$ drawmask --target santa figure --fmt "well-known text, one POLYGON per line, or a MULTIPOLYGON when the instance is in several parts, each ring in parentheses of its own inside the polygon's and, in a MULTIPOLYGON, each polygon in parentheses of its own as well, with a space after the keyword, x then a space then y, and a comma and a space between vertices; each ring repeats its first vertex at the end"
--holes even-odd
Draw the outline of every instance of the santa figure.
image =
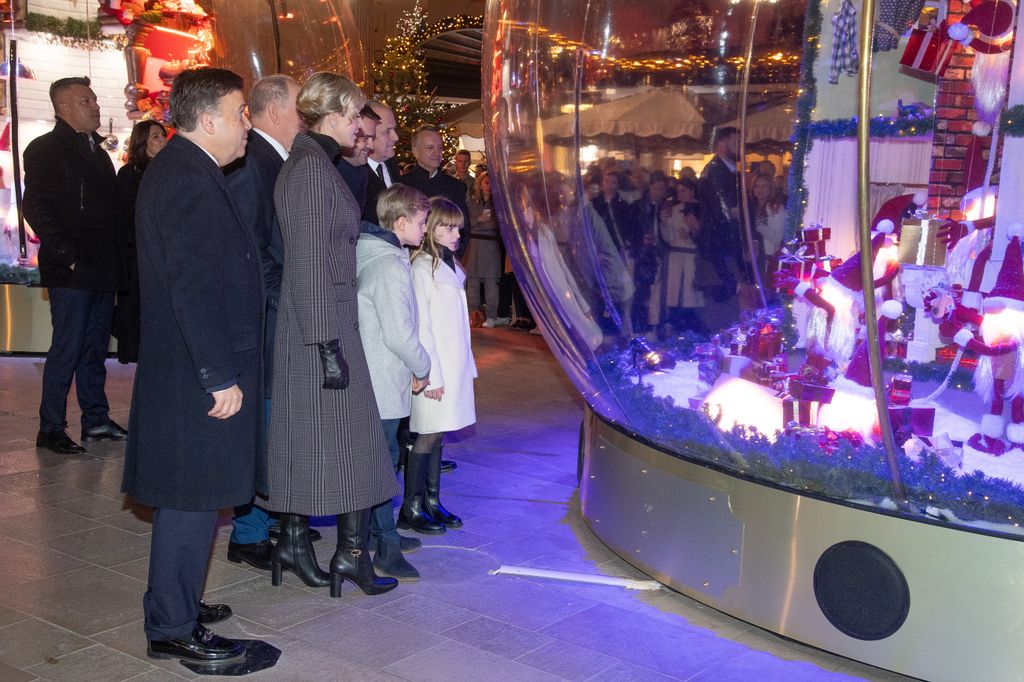
POLYGON ((964 323, 952 336, 954 343, 979 355, 975 378, 975 387, 978 394, 990 404, 989 414, 982 416, 980 432, 973 435, 967 443, 971 448, 997 456, 1003 454, 1008 448, 1002 438, 1004 430, 1011 447, 1024 449, 1024 310, 1024 263, 1021 252, 1020 237, 1023 230, 1020 224, 1014 224, 1008 230, 1009 242, 994 286, 985 298, 979 326, 977 316, 971 317, 969 308, 959 308, 961 315, 954 313, 949 320, 964 323), (1008 400, 1010 404, 1010 425, 1005 425, 1004 406, 1008 400))
MULTIPOLYGON (((864 286, 861 275, 861 252, 857 252, 833 271, 815 273, 810 282, 802 282, 792 278, 785 278, 778 282, 783 287, 790 289, 812 306, 805 333, 809 350, 822 351, 843 368, 848 363, 854 351, 862 323, 864 286)), ((872 224, 871 256, 873 265, 873 283, 876 291, 891 283, 899 273, 897 244, 903 220, 925 205, 926 196, 922 193, 897 196, 881 206, 872 224)))

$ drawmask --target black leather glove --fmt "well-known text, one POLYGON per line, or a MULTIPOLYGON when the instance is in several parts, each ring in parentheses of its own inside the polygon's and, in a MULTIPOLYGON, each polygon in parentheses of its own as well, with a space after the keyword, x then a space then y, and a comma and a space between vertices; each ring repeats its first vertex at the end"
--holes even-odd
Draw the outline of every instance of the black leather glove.
POLYGON ((347 388, 349 381, 349 368, 342 354, 339 340, 335 339, 324 343, 317 343, 324 372, 324 378, 323 389, 340 390, 347 388))

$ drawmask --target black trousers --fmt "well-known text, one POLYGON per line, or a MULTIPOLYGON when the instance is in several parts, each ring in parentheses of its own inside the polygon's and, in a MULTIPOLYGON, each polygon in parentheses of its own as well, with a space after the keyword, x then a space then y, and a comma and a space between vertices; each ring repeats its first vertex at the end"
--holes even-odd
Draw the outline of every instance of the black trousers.
POLYGON ((105 384, 106 372, 104 363, 109 345, 113 321, 114 293, 50 287, 49 294, 53 332, 50 348, 44 363, 40 412, 40 431, 64 430, 67 426, 67 400, 72 380, 75 380, 77 397, 82 416, 82 428, 104 425, 109 420, 105 384))
POLYGON ((154 509, 149 568, 148 588, 144 596, 145 632, 148 640, 170 640, 189 636, 196 625, 218 513, 216 510, 204 511, 186 511, 158 508, 154 509))

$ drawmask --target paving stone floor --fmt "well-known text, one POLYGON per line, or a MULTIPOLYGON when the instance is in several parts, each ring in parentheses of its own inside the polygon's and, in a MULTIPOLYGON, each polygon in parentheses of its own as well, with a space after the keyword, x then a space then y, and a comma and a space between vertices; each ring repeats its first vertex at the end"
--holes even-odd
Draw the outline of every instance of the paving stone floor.
MULTIPOLYGON (((575 485, 576 450, 582 404, 540 338, 499 329, 474 331, 480 376, 477 385, 478 425, 445 450, 460 466, 442 479, 446 505, 465 519, 466 529, 424 539, 425 547, 408 558, 422 572, 422 580, 370 598, 346 584, 341 600, 302 585, 289 573, 282 587, 272 588, 269 575, 225 561, 230 519, 223 517, 206 584, 206 601, 229 603, 236 616, 214 628, 223 635, 264 638, 284 651, 277 667, 251 677, 270 680, 434 681, 717 681, 903 680, 909 679, 779 638, 670 591, 634 592, 619 588, 488 574, 502 564, 642 578, 591 535, 580 518, 575 485)), ((147 660, 141 623, 150 527, 146 510, 129 506, 120 493, 123 445, 91 444, 87 455, 63 457, 34 449, 42 359, 2 356, 0 368, 0 680, 158 681, 197 677, 176 662, 147 660)), ((133 370, 110 360, 107 386, 113 418, 126 426, 133 370)), ((336 533, 325 525, 318 549, 322 565, 329 560, 336 533)), ((79 418, 72 397, 69 419, 75 437, 79 418)))

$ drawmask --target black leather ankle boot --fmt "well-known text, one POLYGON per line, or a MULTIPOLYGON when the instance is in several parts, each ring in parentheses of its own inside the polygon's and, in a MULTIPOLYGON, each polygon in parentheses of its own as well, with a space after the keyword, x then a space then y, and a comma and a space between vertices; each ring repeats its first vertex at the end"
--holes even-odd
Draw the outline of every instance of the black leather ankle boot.
POLYGON ((440 446, 428 455, 426 461, 424 505, 427 512, 434 520, 449 528, 460 528, 464 525, 461 518, 451 513, 444 507, 439 498, 441 470, 441 450, 440 446))
POLYGON ((272 585, 279 586, 282 580, 282 569, 287 569, 294 573, 305 585, 312 587, 323 587, 329 584, 328 575, 318 565, 310 536, 309 518, 302 515, 282 514, 280 518, 280 536, 272 555, 272 585))
POLYGON ((374 571, 368 551, 370 508, 338 515, 337 520, 338 543, 336 551, 330 563, 330 597, 340 597, 342 582, 346 579, 351 581, 367 595, 381 594, 395 588, 398 583, 394 578, 378 577, 374 571))
POLYGON ((427 462, 431 454, 411 451, 408 456, 405 472, 405 486, 403 502, 398 518, 397 524, 398 528, 411 530, 418 533, 430 535, 438 535, 446 532, 445 525, 436 520, 427 510, 424 498, 427 472, 427 462))

